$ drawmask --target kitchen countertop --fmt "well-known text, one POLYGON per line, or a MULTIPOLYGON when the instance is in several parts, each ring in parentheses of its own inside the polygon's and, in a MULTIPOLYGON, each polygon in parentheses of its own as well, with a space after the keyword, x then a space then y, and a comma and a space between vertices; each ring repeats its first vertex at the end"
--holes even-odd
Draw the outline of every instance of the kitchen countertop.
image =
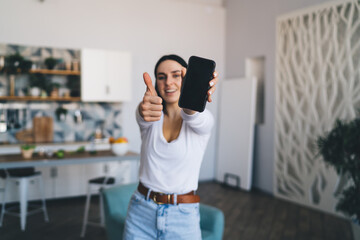
MULTIPOLYGON (((4 147, 13 146, 20 146, 25 144, 42 145, 66 145, 86 143, 90 143, 92 141, 76 141, 72 142, 56 142, 38 143, 7 143, 9 142, 3 143, 5 142, 0 143, 0 148, 4 147)), ((102 143, 106 142, 107 138, 106 140, 101 140, 97 142, 102 142, 102 143)))
POLYGON ((51 157, 41 156, 34 156, 30 159, 24 159, 21 154, 8 154, 0 155, 0 169, 9 168, 34 167, 40 167, 61 165, 76 164, 85 164, 101 162, 117 161, 128 160, 139 160, 140 158, 139 153, 129 151, 123 156, 119 156, 115 155, 109 150, 104 150, 102 151, 97 151, 96 154, 90 154, 89 152, 79 153, 72 153, 66 152, 64 158, 51 157))
MULTIPOLYGON (((30 143, 30 145, 36 145, 35 153, 36 152, 37 152, 41 149, 46 151, 47 150, 56 151, 60 149, 62 149, 68 151, 74 151, 80 147, 83 146, 88 150, 93 150, 90 148, 94 148, 94 150, 110 150, 111 148, 111 144, 110 146, 109 142, 107 138, 105 139, 98 139, 93 142, 89 141, 79 142, 64 142, 42 143, 30 143), (91 145, 94 144, 93 146, 91 145)), ((0 145, 0 157, 1 155, 12 154, 18 154, 21 152, 20 147, 25 144, 23 143, 21 143, 16 144, 4 144, 0 145)))

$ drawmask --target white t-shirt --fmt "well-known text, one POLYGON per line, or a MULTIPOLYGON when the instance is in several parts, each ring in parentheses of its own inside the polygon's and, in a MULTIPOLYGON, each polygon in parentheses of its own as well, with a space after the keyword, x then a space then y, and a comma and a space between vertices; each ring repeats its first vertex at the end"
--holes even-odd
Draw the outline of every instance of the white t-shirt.
POLYGON ((201 113, 196 113, 190 116, 181 109, 181 116, 183 120, 182 126, 178 138, 168 143, 163 134, 163 124, 164 114, 162 114, 161 119, 155 122, 146 122, 140 115, 138 108, 136 111, 136 118, 140 128, 142 141, 140 167, 139 173, 140 181, 147 187, 157 192, 183 194, 197 189, 200 168, 203 157, 211 132, 214 123, 214 119, 211 113, 207 110, 201 113))

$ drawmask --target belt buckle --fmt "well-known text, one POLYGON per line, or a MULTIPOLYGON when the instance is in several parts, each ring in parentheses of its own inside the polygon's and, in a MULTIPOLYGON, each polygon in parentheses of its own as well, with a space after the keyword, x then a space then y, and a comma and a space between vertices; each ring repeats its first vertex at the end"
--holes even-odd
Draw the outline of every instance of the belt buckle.
MULTIPOLYGON (((156 204, 161 205, 166 204, 166 203, 160 202, 157 201, 157 194, 154 194, 152 199, 156 204)), ((167 195, 167 199, 167 204, 170 204, 171 196, 171 194, 164 194, 162 195, 167 195)), ((161 192, 160 194, 162 194, 161 192)))

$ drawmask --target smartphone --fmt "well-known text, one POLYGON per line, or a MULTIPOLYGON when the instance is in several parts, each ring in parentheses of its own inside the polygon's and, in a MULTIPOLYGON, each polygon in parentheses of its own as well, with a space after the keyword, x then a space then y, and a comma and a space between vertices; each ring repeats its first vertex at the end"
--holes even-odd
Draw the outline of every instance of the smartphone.
POLYGON ((207 93, 210 87, 208 82, 213 79, 213 73, 215 70, 216 63, 212 60, 199 57, 195 56, 192 56, 189 58, 187 71, 182 83, 181 92, 179 101, 179 105, 181 108, 185 108, 200 112, 204 112, 206 104, 208 98, 207 93))

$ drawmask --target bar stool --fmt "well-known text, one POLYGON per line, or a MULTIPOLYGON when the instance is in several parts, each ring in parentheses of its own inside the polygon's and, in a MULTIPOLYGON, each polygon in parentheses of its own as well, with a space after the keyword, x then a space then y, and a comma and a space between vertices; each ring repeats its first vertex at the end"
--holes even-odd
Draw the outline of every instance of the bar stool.
POLYGON ((100 193, 101 188, 107 188, 115 184, 115 177, 104 176, 102 177, 95 178, 88 180, 87 193, 84 215, 82 229, 81 234, 80 236, 84 238, 87 226, 87 225, 91 225, 103 227, 105 226, 104 214, 103 209, 103 199, 101 194, 99 194, 100 202, 99 210, 100 216, 100 222, 92 222, 88 220, 89 214, 91 197, 92 193, 100 193))
POLYGON ((5 179, 5 185, 2 205, 2 209, 0 219, 0 228, 2 225, 3 219, 5 214, 16 216, 20 217, 21 230, 24 231, 26 224, 26 219, 27 215, 31 215, 38 212, 43 211, 45 220, 47 222, 49 221, 48 216, 45 200, 43 188, 43 183, 42 179, 41 172, 35 171, 35 168, 29 168, 25 168, 11 169, 0 170, 0 177, 5 179), (6 209, 6 196, 8 193, 11 182, 18 184, 19 188, 20 206, 20 213, 10 211, 13 207, 6 209), (29 207, 33 207, 34 209, 28 212, 28 204, 27 200, 28 188, 28 184, 32 181, 38 181, 39 190, 40 196, 41 194, 42 205, 40 206, 29 204, 29 207))

